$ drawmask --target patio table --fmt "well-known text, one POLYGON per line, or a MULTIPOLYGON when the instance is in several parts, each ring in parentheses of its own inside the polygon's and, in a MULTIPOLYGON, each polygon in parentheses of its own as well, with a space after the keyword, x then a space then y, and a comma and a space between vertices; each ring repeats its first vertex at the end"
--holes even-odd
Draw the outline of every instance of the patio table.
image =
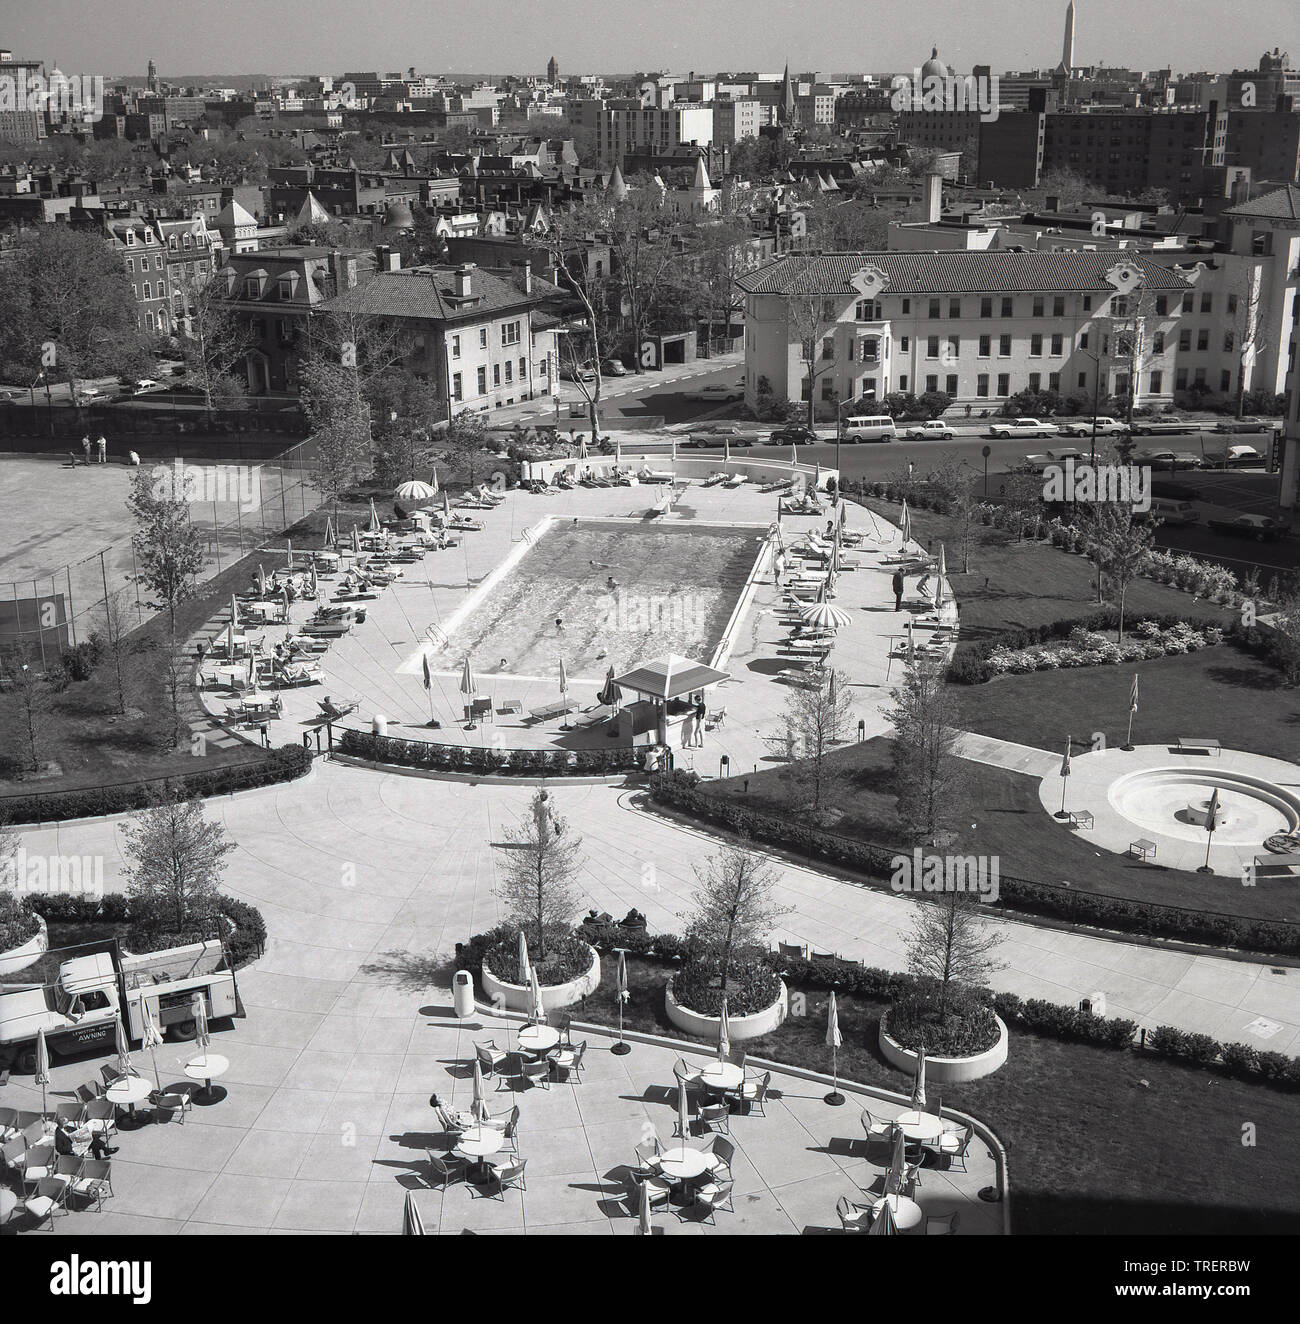
POLYGON ((710 1154, 691 1147, 682 1146, 663 1151, 660 1156, 659 1172, 673 1184, 673 1192, 670 1199, 673 1204, 684 1207, 693 1201, 691 1183, 711 1172, 710 1154))
POLYGON ((148 1099, 153 1088, 148 1081, 138 1075, 129 1075, 117 1080, 105 1090, 105 1097, 116 1106, 127 1107, 132 1123, 137 1120, 136 1105, 148 1099))
POLYGON ((923 1212, 919 1204, 905 1196, 891 1194, 877 1199, 872 1206, 873 1218, 879 1215, 882 1208, 888 1201, 896 1225, 901 1232, 917 1226, 922 1220, 923 1212))
POLYGON ((485 1158, 499 1152, 504 1144, 504 1130, 483 1126, 469 1128, 461 1134, 453 1152, 475 1160, 470 1166, 468 1173, 469 1179, 476 1182, 487 1180, 491 1172, 485 1158))
POLYGON ((720 1092, 736 1089, 743 1083, 744 1073, 742 1066, 728 1062, 720 1062, 714 1061, 702 1069, 699 1078, 702 1084, 711 1091, 720 1092))
POLYGON ((212 1087, 212 1080, 225 1074, 229 1067, 228 1059, 221 1055, 205 1053, 187 1062, 184 1068, 186 1076, 191 1079, 203 1081, 203 1089, 195 1093, 194 1102, 205 1105, 217 1102, 226 1097, 226 1091, 220 1087, 212 1087))
POLYGON ((559 1030, 543 1023, 522 1028, 518 1034, 519 1049, 531 1054, 545 1053, 559 1044, 560 1036, 559 1030))
POLYGON ((917 1110, 910 1110, 902 1113, 897 1117, 896 1122, 907 1140, 922 1142, 933 1141, 941 1135, 944 1128, 940 1116, 917 1110))

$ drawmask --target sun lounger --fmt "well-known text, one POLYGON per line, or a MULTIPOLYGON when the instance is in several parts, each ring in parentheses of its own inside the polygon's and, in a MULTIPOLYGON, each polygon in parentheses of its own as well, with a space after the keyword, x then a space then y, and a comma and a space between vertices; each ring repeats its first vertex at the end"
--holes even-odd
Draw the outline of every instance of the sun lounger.
POLYGON ((638 475, 641 481, 645 483, 668 484, 674 483, 675 477, 671 471, 652 471, 644 468, 638 475))
POLYGON ((735 489, 745 484, 748 480, 747 476, 743 474, 737 474, 728 479, 723 485, 728 488, 735 489))
POLYGON ((531 719, 537 721, 549 720, 572 710, 573 704, 566 700, 562 700, 543 705, 537 708, 529 709, 528 714, 531 719))
POLYGON ((327 696, 327 698, 316 701, 322 720, 338 720, 357 710, 357 702, 347 702, 340 704, 336 703, 327 696))

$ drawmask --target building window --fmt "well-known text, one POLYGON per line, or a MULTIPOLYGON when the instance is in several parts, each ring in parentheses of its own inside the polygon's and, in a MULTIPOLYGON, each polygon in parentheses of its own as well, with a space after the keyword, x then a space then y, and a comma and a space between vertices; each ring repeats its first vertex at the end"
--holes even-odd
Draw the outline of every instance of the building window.
POLYGON ((958 376, 955 374, 950 374, 946 376, 945 389, 946 393, 951 397, 955 397, 958 393, 958 376))
POLYGON ((1058 372, 1050 372, 1048 380, 1049 386, 1049 390, 1059 393, 1061 385, 1061 374, 1058 372))
POLYGON ((151 282, 146 281, 142 284, 143 299, 148 300, 152 298, 152 289, 151 282))
POLYGON ((518 374, 521 381, 525 380, 527 376, 527 360, 521 357, 518 362, 518 374))
POLYGON ((958 319, 962 316, 961 307, 961 298, 951 298, 949 301, 949 310, 948 315, 950 319, 958 319))
POLYGON ((1064 296, 1054 296, 1052 313, 1055 318, 1063 317, 1065 314, 1065 300, 1064 296))
POLYGON ((821 384, 821 397, 824 402, 833 399, 835 394, 834 383, 832 377, 825 377, 821 384))
POLYGON ((1086 332, 1081 333, 1079 341, 1079 348, 1084 350, 1088 349, 1089 343, 1089 333, 1085 331, 1086 332))
POLYGON ((1220 393, 1225 394, 1229 393, 1231 386, 1231 371, 1226 369, 1221 371, 1220 380, 1220 393))
POLYGON ((1150 374, 1150 384, 1149 389, 1151 393, 1156 394, 1161 393, 1163 384, 1163 373, 1159 370, 1153 370, 1150 374))
POLYGON ((977 377, 977 382, 976 393, 978 397, 985 398, 989 397, 990 382, 989 375, 981 373, 977 377))
POLYGON ((1188 352, 1191 348, 1191 332, 1189 328, 1179 331, 1178 348, 1180 352, 1188 352))
POLYGON ((1208 350, 1209 342, 1209 332, 1207 328, 1203 328, 1197 331, 1197 351, 1204 351, 1208 350))
POLYGON ((1194 370, 1194 385, 1205 386, 1207 377, 1206 369, 1202 367, 1194 370))
POLYGON ((1235 338, 1235 334, 1233 330, 1229 330, 1224 333, 1223 348, 1225 353, 1230 353, 1234 351, 1235 338))
POLYGON ((1238 297, 1236 293, 1229 293, 1227 297, 1227 311, 1230 316, 1237 312, 1238 304, 1238 297))
POLYGON ((949 358, 959 358, 960 354, 960 336, 953 335, 948 337, 947 344, 947 350, 949 358))
POLYGON ((1037 392, 1041 390, 1041 374, 1037 372, 1033 372, 1028 375, 1028 386, 1031 391, 1037 392))
POLYGON ((494 387, 501 387, 501 369, 500 364, 492 364, 493 376, 493 383, 494 387))
POLYGON ((1041 357, 1043 346, 1043 336, 1039 333, 1034 333, 1030 339, 1030 357, 1041 357))
POLYGON ((991 319, 993 314, 993 301, 991 297, 982 297, 980 307, 980 317, 984 319, 991 319))
POLYGON ((902 299, 901 310, 902 315, 910 315, 910 304, 911 302, 909 298, 902 299))
POLYGON ((451 338, 451 357, 458 360, 461 356, 461 336, 455 333, 451 338))
POLYGON ((1212 295, 1209 293, 1203 293, 1201 298, 1200 307, 1201 314, 1210 314, 1212 311, 1212 295))
POLYGON ((1043 296, 1034 296, 1032 304, 1032 316, 1036 318, 1040 318, 1044 316, 1045 310, 1045 301, 1043 296))
POLYGON ((479 329, 479 345, 481 349, 486 349, 488 345, 488 332, 486 327, 479 329))
POLYGON ((486 366, 479 366, 477 370, 477 391, 480 396, 485 395, 487 391, 487 373, 486 366))
POLYGON ((1061 356, 1063 352, 1063 334, 1057 333, 1052 335, 1051 340, 1051 356, 1061 356))
POLYGON ((1092 310, 1093 302, 1093 296, 1089 295, 1083 295, 1082 307, 1084 312, 1089 312, 1092 310))
POLYGON ((1086 372, 1079 372, 1077 379, 1077 389, 1084 389, 1087 384, 1087 376, 1086 372))
POLYGON ((513 384, 513 362, 507 358, 504 364, 504 374, 506 384, 513 384))
POLYGON ((506 346, 512 346, 520 343, 520 321, 516 320, 509 323, 503 323, 501 329, 501 345, 506 346))
POLYGON ((941 316, 941 300, 937 298, 931 298, 928 302, 928 317, 935 320, 941 316))
POLYGON ((835 355, 835 341, 833 336, 825 336, 822 341, 821 358, 828 362, 833 362, 835 355))
POLYGON ((980 335, 978 343, 978 357, 983 358, 989 357, 991 352, 991 337, 988 335, 980 335))
POLYGON ((1011 297, 1003 297, 1001 301, 1001 316, 1004 318, 1009 318, 1013 316, 1013 301, 1011 297))
POLYGON ((870 321, 883 319, 880 302, 867 299, 858 301, 855 307, 855 321, 870 321))
POLYGON ((925 380, 926 386, 926 391, 932 393, 938 391, 938 379, 937 375, 927 375, 925 380))
POLYGON ((902 374, 899 378, 899 391, 907 392, 909 379, 907 374, 902 374))
POLYGON ((1185 368, 1179 368, 1176 372, 1176 390, 1181 391, 1186 390, 1188 383, 1188 370, 1185 368))
POLYGON ((927 339, 927 346, 926 355, 927 359, 937 359, 939 355, 939 342, 940 338, 937 336, 929 336, 927 339))
POLYGON ((134 259, 129 257, 126 261, 126 269, 129 274, 134 274, 134 259))
POLYGON ((1168 314, 1168 296, 1161 295, 1156 297, 1155 306, 1155 311, 1157 316, 1164 316, 1168 314))
POLYGON ((1153 333, 1153 353, 1158 354, 1162 354, 1165 349, 1165 339, 1163 331, 1157 331, 1153 333))
POLYGON ((452 377, 452 396, 454 401, 459 402, 463 400, 463 395, 462 374, 456 372, 452 377))
POLYGON ((1012 337, 1008 334, 1002 334, 999 339, 999 357, 1006 357, 1010 356, 1012 351, 1012 337))
POLYGON ((1009 374, 1002 373, 998 375, 997 382, 997 395, 1001 397, 1009 395, 1010 391, 1010 381, 1009 374))
POLYGON ((901 352, 905 353, 909 351, 910 343, 910 338, 907 336, 902 336, 900 340, 901 352))
POLYGON ((1183 295, 1181 307, 1181 311, 1185 313, 1190 313, 1194 311, 1194 295, 1190 292, 1183 295))

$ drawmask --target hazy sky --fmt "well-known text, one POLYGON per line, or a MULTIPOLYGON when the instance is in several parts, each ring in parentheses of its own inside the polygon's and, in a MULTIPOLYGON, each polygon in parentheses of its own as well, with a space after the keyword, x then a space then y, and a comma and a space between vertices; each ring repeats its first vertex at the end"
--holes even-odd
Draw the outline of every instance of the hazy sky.
MULTIPOLYGON (((1054 66, 1060 59, 1065 4, 1052 0, 654 0, 270 0, 99 0, 0 0, 0 46, 72 73, 142 74, 151 55, 162 73, 294 73, 379 70, 543 72, 552 53, 567 72, 599 71, 756 69, 777 70, 788 60, 795 70, 884 71, 909 68, 928 55, 932 43, 957 70, 988 62, 996 70, 1054 66)), ((1190 70, 1255 66, 1262 51, 1281 45, 1300 59, 1300 12, 1290 0, 1078 0, 1076 62, 1190 70)))

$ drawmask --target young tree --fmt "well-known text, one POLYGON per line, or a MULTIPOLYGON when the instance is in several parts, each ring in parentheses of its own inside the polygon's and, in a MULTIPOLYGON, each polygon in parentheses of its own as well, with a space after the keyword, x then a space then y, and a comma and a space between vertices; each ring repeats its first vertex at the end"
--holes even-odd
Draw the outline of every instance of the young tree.
POLYGON ((1293 574, 1285 579, 1277 591, 1276 610, 1270 621, 1264 622, 1273 626, 1278 646, 1277 652, 1287 683, 1294 685, 1300 682, 1300 578, 1293 574))
POLYGON ((230 407, 242 403, 247 394, 247 382, 240 372, 243 358, 254 343, 250 321, 237 317, 226 294, 225 279, 204 271, 201 275, 184 277, 181 284, 186 334, 180 341, 185 367, 185 383, 201 395, 209 416, 220 401, 230 407))
POLYGON ((797 274, 787 304, 788 334, 800 347, 804 375, 802 388, 806 404, 806 424, 811 429, 815 427, 817 381, 834 367, 834 361, 823 356, 823 338, 835 327, 837 320, 833 302, 819 291, 814 256, 808 252, 789 256, 787 261, 795 265, 797 274))
POLYGON ((226 840, 223 825, 206 821, 202 801, 197 797, 187 801, 175 798, 169 784, 160 803, 121 827, 129 896, 166 919, 176 932, 209 914, 217 897, 227 855, 235 849, 235 844, 226 840))
POLYGON ((1267 344, 1259 314, 1264 287, 1262 261, 1242 268, 1227 291, 1225 349, 1235 353, 1236 367, 1235 413, 1239 419, 1244 415, 1246 394, 1256 361, 1267 344))
POLYGON ((1099 600, 1108 588, 1114 598, 1119 611, 1118 639, 1122 644, 1127 589, 1138 575, 1154 544, 1154 534, 1161 521, 1155 519, 1140 521, 1134 519, 1131 504, 1106 501, 1093 503, 1079 510, 1080 522, 1089 546, 1089 557, 1097 568, 1099 600))
POLYGON ((539 961, 547 958, 546 931, 549 926, 570 922, 578 903, 574 880, 579 868, 581 842, 553 812, 548 792, 540 788, 531 799, 529 813, 504 834, 506 847, 497 891, 511 922, 524 930, 539 961))
POLYGON ((898 814, 908 833, 917 842, 934 842, 953 812, 955 795, 966 778, 956 747, 959 736, 957 708, 945 684, 942 666, 928 660, 921 660, 909 667, 903 684, 894 692, 895 706, 885 714, 894 727, 893 768, 898 814))
POLYGON ((774 893, 780 877, 770 862, 742 838, 739 842, 725 845, 701 864, 693 866, 699 886, 692 896, 694 908, 682 917, 688 924, 687 935, 700 939, 718 952, 722 992, 726 992, 735 954, 741 948, 766 939, 779 920, 791 910, 776 903, 774 893))
POLYGON ((815 818, 821 812, 827 760, 835 745, 844 739, 852 721, 853 707, 849 676, 846 672, 828 669, 817 673, 816 684, 790 688, 784 712, 785 745, 797 762, 790 769, 799 782, 812 791, 811 811, 815 818))
POLYGON ((945 452, 927 477, 928 486, 941 497, 947 509, 946 522, 953 547, 961 552, 962 574, 970 573, 970 555, 976 503, 972 483, 975 475, 964 458, 958 452, 945 452))
POLYGON ((987 983, 989 976, 1004 965, 993 954, 1002 936, 984 921, 979 904, 968 892, 947 888, 936 898, 918 904, 912 929, 905 946, 909 972, 920 980, 933 981, 938 991, 938 1012, 941 1020, 946 1014, 952 984, 980 987, 987 983))
POLYGON ((52 700, 48 681, 37 673, 34 666, 20 656, 15 655, 7 660, 7 669, 11 685, 9 702, 10 720, 3 724, 11 727, 19 736, 25 748, 26 760, 29 770, 34 773, 39 771, 45 738, 48 733, 52 700))
POLYGON ((176 612, 179 605, 193 595, 195 579, 202 570, 204 561, 201 534, 191 521, 187 493, 174 491, 174 472, 159 465, 154 471, 139 469, 134 474, 126 505, 137 523, 132 538, 137 572, 135 578, 156 597, 148 604, 152 610, 168 612, 171 638, 175 638, 176 612))
POLYGON ((125 714, 127 703, 126 660, 132 649, 127 639, 135 625, 134 616, 125 589, 108 593, 104 601, 105 621, 105 633, 99 640, 100 655, 111 671, 116 697, 116 713, 125 714))

